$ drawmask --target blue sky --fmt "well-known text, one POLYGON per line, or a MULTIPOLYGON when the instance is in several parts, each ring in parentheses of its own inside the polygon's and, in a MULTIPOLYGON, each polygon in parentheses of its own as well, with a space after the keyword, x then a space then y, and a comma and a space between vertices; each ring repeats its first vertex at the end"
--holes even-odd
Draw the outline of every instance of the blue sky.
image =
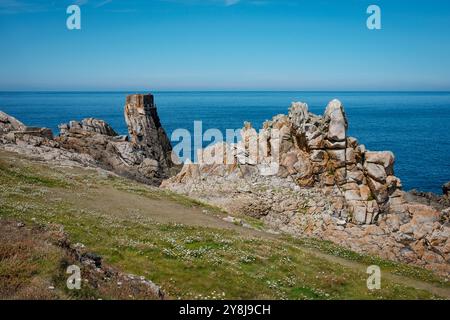
POLYGON ((297 0, 111 0, 34 1, 28 0, 0 0, 0 90, 450 90, 450 0, 370 0, 297 0), (79 4, 82 12, 82 29, 69 31, 66 27, 66 7, 73 3, 79 4), (382 11, 382 30, 368 30, 366 26, 366 9, 371 4, 378 4, 382 11))

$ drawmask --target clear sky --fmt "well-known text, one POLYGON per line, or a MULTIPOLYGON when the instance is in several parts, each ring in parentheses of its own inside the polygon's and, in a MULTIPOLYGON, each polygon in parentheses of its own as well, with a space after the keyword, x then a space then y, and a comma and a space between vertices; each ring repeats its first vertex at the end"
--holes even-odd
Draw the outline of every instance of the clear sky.
POLYGON ((44 1, 38 0, 0 0, 0 90, 450 90, 450 1, 446 0, 297 0, 74 0, 44 1), (81 30, 67 30, 66 25, 66 7, 75 2, 81 6, 81 30), (382 30, 369 30, 366 26, 367 8, 371 3, 381 7, 382 30))

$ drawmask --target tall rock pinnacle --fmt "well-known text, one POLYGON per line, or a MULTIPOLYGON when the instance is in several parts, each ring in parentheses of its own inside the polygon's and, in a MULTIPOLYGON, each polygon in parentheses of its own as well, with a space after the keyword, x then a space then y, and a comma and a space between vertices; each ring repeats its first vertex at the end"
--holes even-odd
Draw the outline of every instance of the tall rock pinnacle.
POLYGON ((125 108, 125 118, 132 143, 142 151, 145 157, 158 161, 159 165, 165 170, 172 166, 171 155, 172 148, 168 137, 161 124, 154 101, 153 95, 149 94, 134 94, 127 96, 125 108))

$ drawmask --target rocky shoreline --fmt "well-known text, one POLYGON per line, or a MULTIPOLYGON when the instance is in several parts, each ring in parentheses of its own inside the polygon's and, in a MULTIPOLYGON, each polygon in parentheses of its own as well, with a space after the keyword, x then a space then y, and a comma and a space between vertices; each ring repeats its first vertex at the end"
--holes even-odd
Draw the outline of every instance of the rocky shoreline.
POLYGON ((170 170, 173 166, 171 158, 171 149, 170 141, 161 125, 153 99, 153 95, 131 95, 127 97, 124 116, 129 130, 129 136, 119 136, 110 125, 102 120, 89 118, 81 121, 70 121, 69 123, 60 125, 60 134, 54 138, 50 129, 44 128, 29 128, 16 119, 0 111, 0 146, 6 150, 25 154, 62 165, 97 167, 112 171, 120 175, 145 183, 157 186, 170 175, 170 170))
POLYGON ((369 151, 354 138, 347 135, 348 123, 343 105, 337 100, 330 101, 322 117, 312 114, 305 103, 293 103, 287 115, 278 115, 265 123, 259 133, 247 122, 242 131, 242 141, 234 144, 217 144, 200 151, 201 156, 212 156, 221 160, 213 163, 185 164, 179 173, 171 159, 172 146, 159 120, 152 95, 133 95, 126 97, 125 118, 130 136, 120 136, 104 121, 90 118, 61 125, 59 135, 54 137, 50 129, 28 127, 7 114, 0 112, 0 148, 16 152, 61 165, 99 167, 136 180, 187 195, 220 207, 233 214, 244 214, 262 220, 267 227, 296 236, 314 237, 331 241, 357 252, 372 254, 388 259, 422 266, 450 279, 450 205, 448 184, 443 187, 444 196, 416 192, 404 192, 399 178, 394 175, 395 156, 389 151, 375 152, 369 151), (250 150, 254 141, 263 147, 257 150, 257 162, 252 159, 250 150), (269 171, 275 157, 277 167, 276 173, 269 171))

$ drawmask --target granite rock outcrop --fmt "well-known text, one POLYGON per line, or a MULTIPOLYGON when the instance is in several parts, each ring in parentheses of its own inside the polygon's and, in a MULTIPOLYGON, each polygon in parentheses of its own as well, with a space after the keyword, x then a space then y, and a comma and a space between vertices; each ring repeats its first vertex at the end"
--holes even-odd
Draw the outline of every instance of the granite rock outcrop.
POLYGON ((310 236, 328 240, 358 252, 374 254, 389 259, 424 266, 448 277, 450 273, 450 227, 448 219, 450 208, 445 206, 437 207, 416 201, 403 191, 401 181, 394 174, 395 157, 392 152, 386 151, 377 152, 368 150, 354 138, 347 134, 348 122, 342 103, 336 99, 328 104, 323 115, 319 116, 309 112, 307 104, 299 102, 292 104, 287 115, 278 115, 263 124, 262 129, 258 132, 247 122, 241 132, 241 140, 237 143, 218 143, 198 151, 198 163, 186 163, 178 174, 162 183, 162 187, 221 207, 231 213, 248 215, 262 220, 268 228, 298 236, 310 236))
POLYGON ((103 120, 88 118, 81 121, 73 121, 59 126, 60 134, 54 138, 50 129, 28 127, 12 117, 0 112, 0 141, 3 148, 7 150, 26 154, 42 160, 51 161, 65 165, 79 165, 103 168, 148 184, 159 185, 163 179, 168 178, 172 166, 170 141, 161 125, 153 99, 152 95, 135 94, 127 97, 125 108, 125 118, 128 125, 130 137, 118 135, 112 127, 103 120))

